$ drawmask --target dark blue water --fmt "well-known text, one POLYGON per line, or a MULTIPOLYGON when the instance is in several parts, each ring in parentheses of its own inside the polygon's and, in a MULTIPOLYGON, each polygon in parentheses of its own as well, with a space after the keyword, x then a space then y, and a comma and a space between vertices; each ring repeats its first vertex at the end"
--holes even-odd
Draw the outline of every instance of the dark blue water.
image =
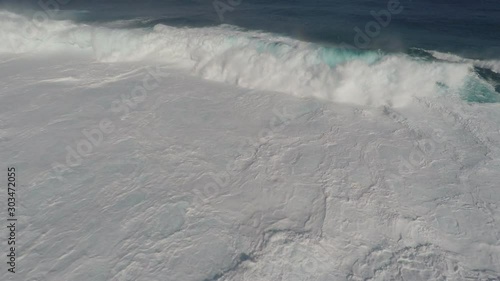
MULTIPOLYGON (((500 58, 500 0, 400 0, 398 7, 401 11, 397 13, 390 13, 390 22, 387 15, 389 0, 279 0, 275 1, 263 0, 221 0, 217 2, 210 0, 147 0, 143 1, 127 0, 69 0, 69 4, 59 5, 61 10, 88 11, 72 14, 72 18, 88 22, 141 18, 151 19, 142 25, 164 24, 178 26, 201 26, 227 24, 239 26, 246 29, 261 30, 282 34, 308 41, 330 44, 345 44, 364 49, 381 49, 387 51, 407 51, 413 48, 421 48, 453 53, 465 57, 483 59, 500 58), (377 21, 372 13, 382 15, 382 21, 377 21), (213 4, 219 7, 219 14, 213 4)), ((4 6, 17 7, 17 9, 41 9, 36 1, 0 1, 4 6)))

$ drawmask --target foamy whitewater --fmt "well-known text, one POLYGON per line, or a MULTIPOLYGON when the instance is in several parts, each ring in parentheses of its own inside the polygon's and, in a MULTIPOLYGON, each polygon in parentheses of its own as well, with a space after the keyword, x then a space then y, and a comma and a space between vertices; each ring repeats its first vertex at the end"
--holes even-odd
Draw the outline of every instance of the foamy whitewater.
MULTIPOLYGON (((0 10, 0 156, 4 169, 15 165, 18 176, 17 201, 18 226, 16 274, 9 273, 3 260, 1 280, 102 281, 108 280, 187 281, 476 280, 500 280, 500 148, 500 60, 468 58, 451 53, 415 47, 406 52, 355 49, 338 44, 325 44, 225 24, 195 28, 160 24, 135 28, 132 20, 107 21, 102 23, 52 19, 35 26, 32 18, 0 10)), ((7 220, 5 209, 0 219, 7 220)))
POLYGON ((29 19, 7 12, 2 12, 1 17, 3 45, 0 51, 8 53, 17 53, 70 50, 88 52, 98 61, 107 62, 141 61, 147 60, 171 64, 175 63, 180 67, 206 79, 224 82, 251 89, 277 91, 303 97, 314 97, 332 101, 374 106, 389 105, 398 107, 407 104, 414 97, 426 97, 439 95, 460 96, 470 101, 491 102, 500 102, 500 94, 494 90, 500 84, 500 61, 482 61, 462 59, 444 54, 430 53, 440 61, 430 61, 404 54, 386 54, 375 51, 361 51, 337 47, 327 47, 261 32, 243 31, 231 26, 196 28, 177 28, 159 24, 150 29, 109 28, 97 26, 77 24, 66 21, 50 21, 40 27, 30 24, 29 19), (497 72, 496 80, 488 81, 481 77, 476 66, 497 72))

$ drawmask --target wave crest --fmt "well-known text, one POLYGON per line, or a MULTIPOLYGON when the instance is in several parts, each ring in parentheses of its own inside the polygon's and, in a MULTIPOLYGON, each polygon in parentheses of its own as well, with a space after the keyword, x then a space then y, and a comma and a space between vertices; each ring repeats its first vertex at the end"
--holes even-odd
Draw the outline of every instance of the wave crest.
MULTIPOLYGON (((272 34, 254 31, 246 31, 227 25, 199 28, 178 28, 158 24, 154 28, 142 29, 116 28, 79 24, 69 21, 58 21, 48 20, 38 24, 22 16, 2 11, 0 15, 1 30, 0 40, 8 43, 0 45, 0 52, 7 53, 39 52, 61 50, 75 50, 87 52, 100 61, 109 62, 151 60, 174 64, 207 79, 229 83, 248 88, 284 92, 304 97, 309 96, 341 102, 375 106, 387 105, 403 106, 414 98, 447 94, 465 97, 468 101, 499 102, 500 98, 495 89, 496 85, 484 79, 474 71, 474 65, 492 66, 488 63, 463 59, 426 61, 403 54, 384 54, 380 52, 354 50, 337 47, 326 47, 272 34), (486 98, 479 99, 469 98, 477 94, 486 98)), ((493 63, 491 70, 498 73, 497 65, 493 63)))

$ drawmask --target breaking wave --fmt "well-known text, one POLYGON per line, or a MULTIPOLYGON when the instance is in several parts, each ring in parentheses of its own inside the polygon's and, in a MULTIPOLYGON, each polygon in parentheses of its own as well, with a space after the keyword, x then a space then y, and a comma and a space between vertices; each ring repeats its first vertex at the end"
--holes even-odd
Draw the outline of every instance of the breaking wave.
POLYGON ((98 26, 76 23, 71 21, 35 20, 5 11, 0 11, 0 53, 38 53, 66 50, 84 51, 99 61, 110 62, 151 60, 174 65, 191 71, 195 74, 207 79, 229 83, 247 88, 283 92, 303 97, 312 96, 333 101, 375 106, 387 105, 402 106, 410 102, 413 98, 442 95, 458 96, 470 102, 500 102, 500 63, 496 61, 482 61, 465 59, 453 55, 421 50, 412 54, 388 54, 376 51, 358 50, 332 46, 324 46, 264 32, 243 30, 232 26, 224 25, 215 27, 187 28, 174 27, 158 24, 151 28, 128 28, 117 23, 98 26))

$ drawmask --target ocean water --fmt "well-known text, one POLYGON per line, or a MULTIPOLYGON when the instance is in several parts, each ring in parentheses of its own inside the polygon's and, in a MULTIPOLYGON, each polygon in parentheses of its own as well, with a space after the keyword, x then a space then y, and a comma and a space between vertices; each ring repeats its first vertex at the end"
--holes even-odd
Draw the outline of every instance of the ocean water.
MULTIPOLYGON (((262 30, 286 35, 303 40, 324 43, 345 43, 355 45, 356 28, 366 32, 367 25, 378 35, 369 37, 369 42, 361 44, 363 48, 403 51, 412 48, 421 48, 454 53, 474 58, 500 58, 500 1, 492 0, 469 1, 465 0, 393 0, 280 0, 276 1, 254 0, 183 0, 150 0, 142 1, 120 0, 105 1, 101 0, 86 1, 76 0, 64 0, 69 4, 60 5, 60 10, 73 11, 72 17, 82 21, 105 21, 129 19, 148 19, 147 26, 160 23, 177 26, 213 26, 224 23, 254 30, 262 30), (368 23, 377 21, 372 12, 382 16, 385 26, 381 26, 380 31, 376 32, 377 28, 368 23), (396 13, 391 13, 389 21, 385 15, 389 5, 394 5, 396 13)), ((29 8, 36 10, 42 9, 37 1, 21 1, 24 9, 29 8)), ((19 7, 19 1, 3 1, 6 6, 19 7)))
MULTIPOLYGON (((144 1, 117 0, 107 1, 54 0, 50 1, 2 1, 2 8, 32 19, 38 11, 49 15, 40 25, 56 21, 67 20, 79 25, 76 45, 92 48, 99 60, 129 60, 155 56, 168 62, 184 57, 191 61, 193 71, 205 78, 236 84, 245 87, 289 92, 301 96, 308 95, 340 101, 374 104, 393 104, 395 94, 383 95, 378 91, 404 91, 413 96, 418 86, 425 95, 451 92, 470 102, 500 102, 500 1, 492 0, 473 1, 429 0, 414 1, 406 0, 363 0, 353 1, 325 0, 265 1, 261 0, 169 1, 152 0, 144 1), (115 30, 110 34, 99 36, 90 35, 87 26, 105 28, 115 30), (365 73, 364 89, 349 85, 359 83, 359 73, 365 73), (263 81, 263 69, 271 69, 269 82, 263 81), (367 88, 377 91, 376 97, 364 94, 367 88), (299 78, 304 83, 288 83, 299 78), (344 99, 346 95, 360 97, 344 99)), ((44 42, 61 38, 59 28, 36 28, 47 33, 36 37, 36 42, 44 42)), ((11 31, 3 29, 4 35, 17 37, 14 27, 11 31)), ((22 35, 20 40, 31 46, 33 39, 22 35)), ((65 44, 75 45, 74 39, 64 37, 65 44)))

